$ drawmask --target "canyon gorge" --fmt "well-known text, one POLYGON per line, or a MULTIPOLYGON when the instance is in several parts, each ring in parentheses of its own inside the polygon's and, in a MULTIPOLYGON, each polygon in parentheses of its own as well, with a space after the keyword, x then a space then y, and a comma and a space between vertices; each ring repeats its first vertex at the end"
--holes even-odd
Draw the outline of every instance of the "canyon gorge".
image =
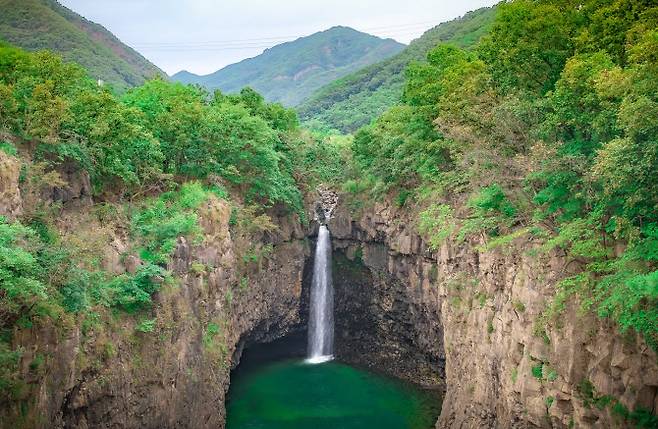
MULTIPOLYGON (((568 307, 558 326, 549 327, 543 335, 536 335, 536 325, 556 282, 570 269, 561 254, 538 255, 530 252, 535 243, 523 238, 504 250, 484 250, 478 240, 456 246, 449 242, 434 252, 409 226, 409 214, 385 201, 352 213, 342 196, 323 188, 338 200, 333 217, 327 221, 334 250, 333 272, 335 288, 336 354, 340 360, 443 393, 442 409, 436 427, 611 427, 617 423, 610 408, 593 405, 597 398, 615 398, 631 409, 637 407, 656 408, 658 376, 655 353, 637 335, 620 335, 613 326, 595 319, 586 321, 592 329, 581 330, 583 316, 576 305, 568 307)), ((276 227, 273 231, 258 233, 258 241, 271 245, 271 252, 259 262, 249 264, 249 285, 240 287, 236 270, 237 246, 230 223, 231 210, 223 200, 212 197, 199 211, 204 241, 195 243, 179 237, 169 267, 178 281, 155 294, 153 314, 158 328, 147 334, 135 331, 136 320, 118 319, 110 329, 70 325, 63 331, 48 326, 18 334, 15 340, 25 351, 24 362, 33 362, 38 355, 46 357, 38 370, 28 363, 21 368, 28 383, 31 402, 26 415, 19 406, 2 408, 3 421, 24 421, 36 427, 170 427, 215 428, 225 425, 224 404, 232 370, 239 365, 243 350, 306 329, 315 242, 319 225, 315 220, 305 227, 295 217, 271 215, 276 227)), ((118 257, 127 240, 120 230, 103 228, 90 213, 91 201, 85 198, 85 175, 68 176, 72 185, 54 194, 66 205, 58 224, 64 229, 73 219, 86 230, 81 232, 102 239, 103 265, 117 273, 134 270, 140 261, 118 257)), ((18 171, 3 159, 2 195, 12 195, 13 207, 3 207, 3 216, 14 216, 20 208, 20 192, 16 187, 18 171)), ((314 193, 305 200, 310 218, 324 199, 314 193)))

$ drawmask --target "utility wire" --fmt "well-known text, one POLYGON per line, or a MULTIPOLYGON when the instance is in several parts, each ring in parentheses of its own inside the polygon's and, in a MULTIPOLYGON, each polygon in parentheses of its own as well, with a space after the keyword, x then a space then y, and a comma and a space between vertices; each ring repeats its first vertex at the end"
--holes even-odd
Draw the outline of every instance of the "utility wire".
MULTIPOLYGON (((284 36, 263 38, 241 39, 218 41, 188 42, 145 42, 131 44, 136 48, 142 48, 150 50, 165 48, 179 48, 183 49, 196 48, 227 48, 238 49, 271 47, 272 43, 276 44, 294 40, 309 35, 299 35, 295 36, 284 36)), ((427 26, 432 24, 437 25, 435 21, 427 21, 427 22, 365 28, 361 31, 376 31, 385 33, 387 37, 405 35, 417 32, 417 30, 428 28, 427 26)))
MULTIPOLYGON (((210 45, 206 46, 202 45, 178 46, 161 46, 145 47, 133 46, 136 48, 143 51, 158 52, 173 52, 196 51, 211 51, 215 52, 231 50, 252 50, 273 48, 274 46, 291 41, 283 40, 279 42, 265 43, 258 43, 238 45, 214 46, 210 45)), ((384 38, 393 38, 417 34, 418 30, 414 31, 390 33, 380 36, 384 38)))

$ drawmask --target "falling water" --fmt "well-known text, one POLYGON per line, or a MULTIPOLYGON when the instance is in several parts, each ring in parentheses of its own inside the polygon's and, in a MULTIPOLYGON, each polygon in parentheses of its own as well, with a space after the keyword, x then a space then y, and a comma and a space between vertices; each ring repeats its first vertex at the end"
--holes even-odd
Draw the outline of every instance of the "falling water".
POLYGON ((308 337, 308 362, 313 363, 325 362, 333 359, 333 339, 334 335, 333 308, 333 289, 331 271, 331 244, 329 231, 326 226, 320 225, 315 255, 313 278, 311 290, 311 298, 308 337))

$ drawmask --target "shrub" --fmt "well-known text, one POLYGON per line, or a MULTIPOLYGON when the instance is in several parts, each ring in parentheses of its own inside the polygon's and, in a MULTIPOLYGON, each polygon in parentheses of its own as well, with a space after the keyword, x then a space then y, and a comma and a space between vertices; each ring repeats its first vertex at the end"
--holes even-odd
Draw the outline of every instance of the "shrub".
POLYGON ((5 218, 0 217, 0 292, 0 327, 5 327, 18 318, 29 314, 39 302, 44 301, 49 297, 47 286, 42 280, 44 272, 38 253, 41 248, 41 244, 36 233, 31 229, 22 225, 18 222, 9 223, 5 218))
POLYGON ((135 328, 138 332, 145 333, 149 333, 154 331, 156 325, 157 319, 153 318, 155 319, 145 319, 140 322, 135 328))
POLYGON ((200 237, 200 230, 195 209, 207 199, 209 194, 198 182, 190 182, 181 186, 180 191, 164 193, 156 199, 148 200, 144 207, 132 217, 132 231, 144 245, 141 255, 142 259, 155 264, 165 264, 175 249, 177 239, 181 236, 185 236, 195 239, 200 237))
POLYGON ((0 151, 1 151, 8 155, 13 156, 17 156, 18 153, 16 148, 12 143, 5 141, 0 141, 0 151))
POLYGON ((447 240, 453 232, 455 228, 452 210, 450 206, 443 204, 434 204, 420 213, 418 231, 428 240, 429 246, 432 250, 437 250, 445 240, 447 240))

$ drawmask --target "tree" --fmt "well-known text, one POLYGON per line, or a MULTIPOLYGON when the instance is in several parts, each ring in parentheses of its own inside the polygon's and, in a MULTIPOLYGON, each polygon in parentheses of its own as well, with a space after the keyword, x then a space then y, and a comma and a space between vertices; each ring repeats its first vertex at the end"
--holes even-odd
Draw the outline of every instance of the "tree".
POLYGON ((518 0, 499 5, 495 23, 489 35, 485 37, 477 49, 480 56, 486 63, 499 91, 503 93, 515 89, 540 94, 544 94, 553 88, 566 61, 573 54, 573 44, 572 39, 575 29, 575 9, 560 10, 556 5, 528 0, 518 0))

